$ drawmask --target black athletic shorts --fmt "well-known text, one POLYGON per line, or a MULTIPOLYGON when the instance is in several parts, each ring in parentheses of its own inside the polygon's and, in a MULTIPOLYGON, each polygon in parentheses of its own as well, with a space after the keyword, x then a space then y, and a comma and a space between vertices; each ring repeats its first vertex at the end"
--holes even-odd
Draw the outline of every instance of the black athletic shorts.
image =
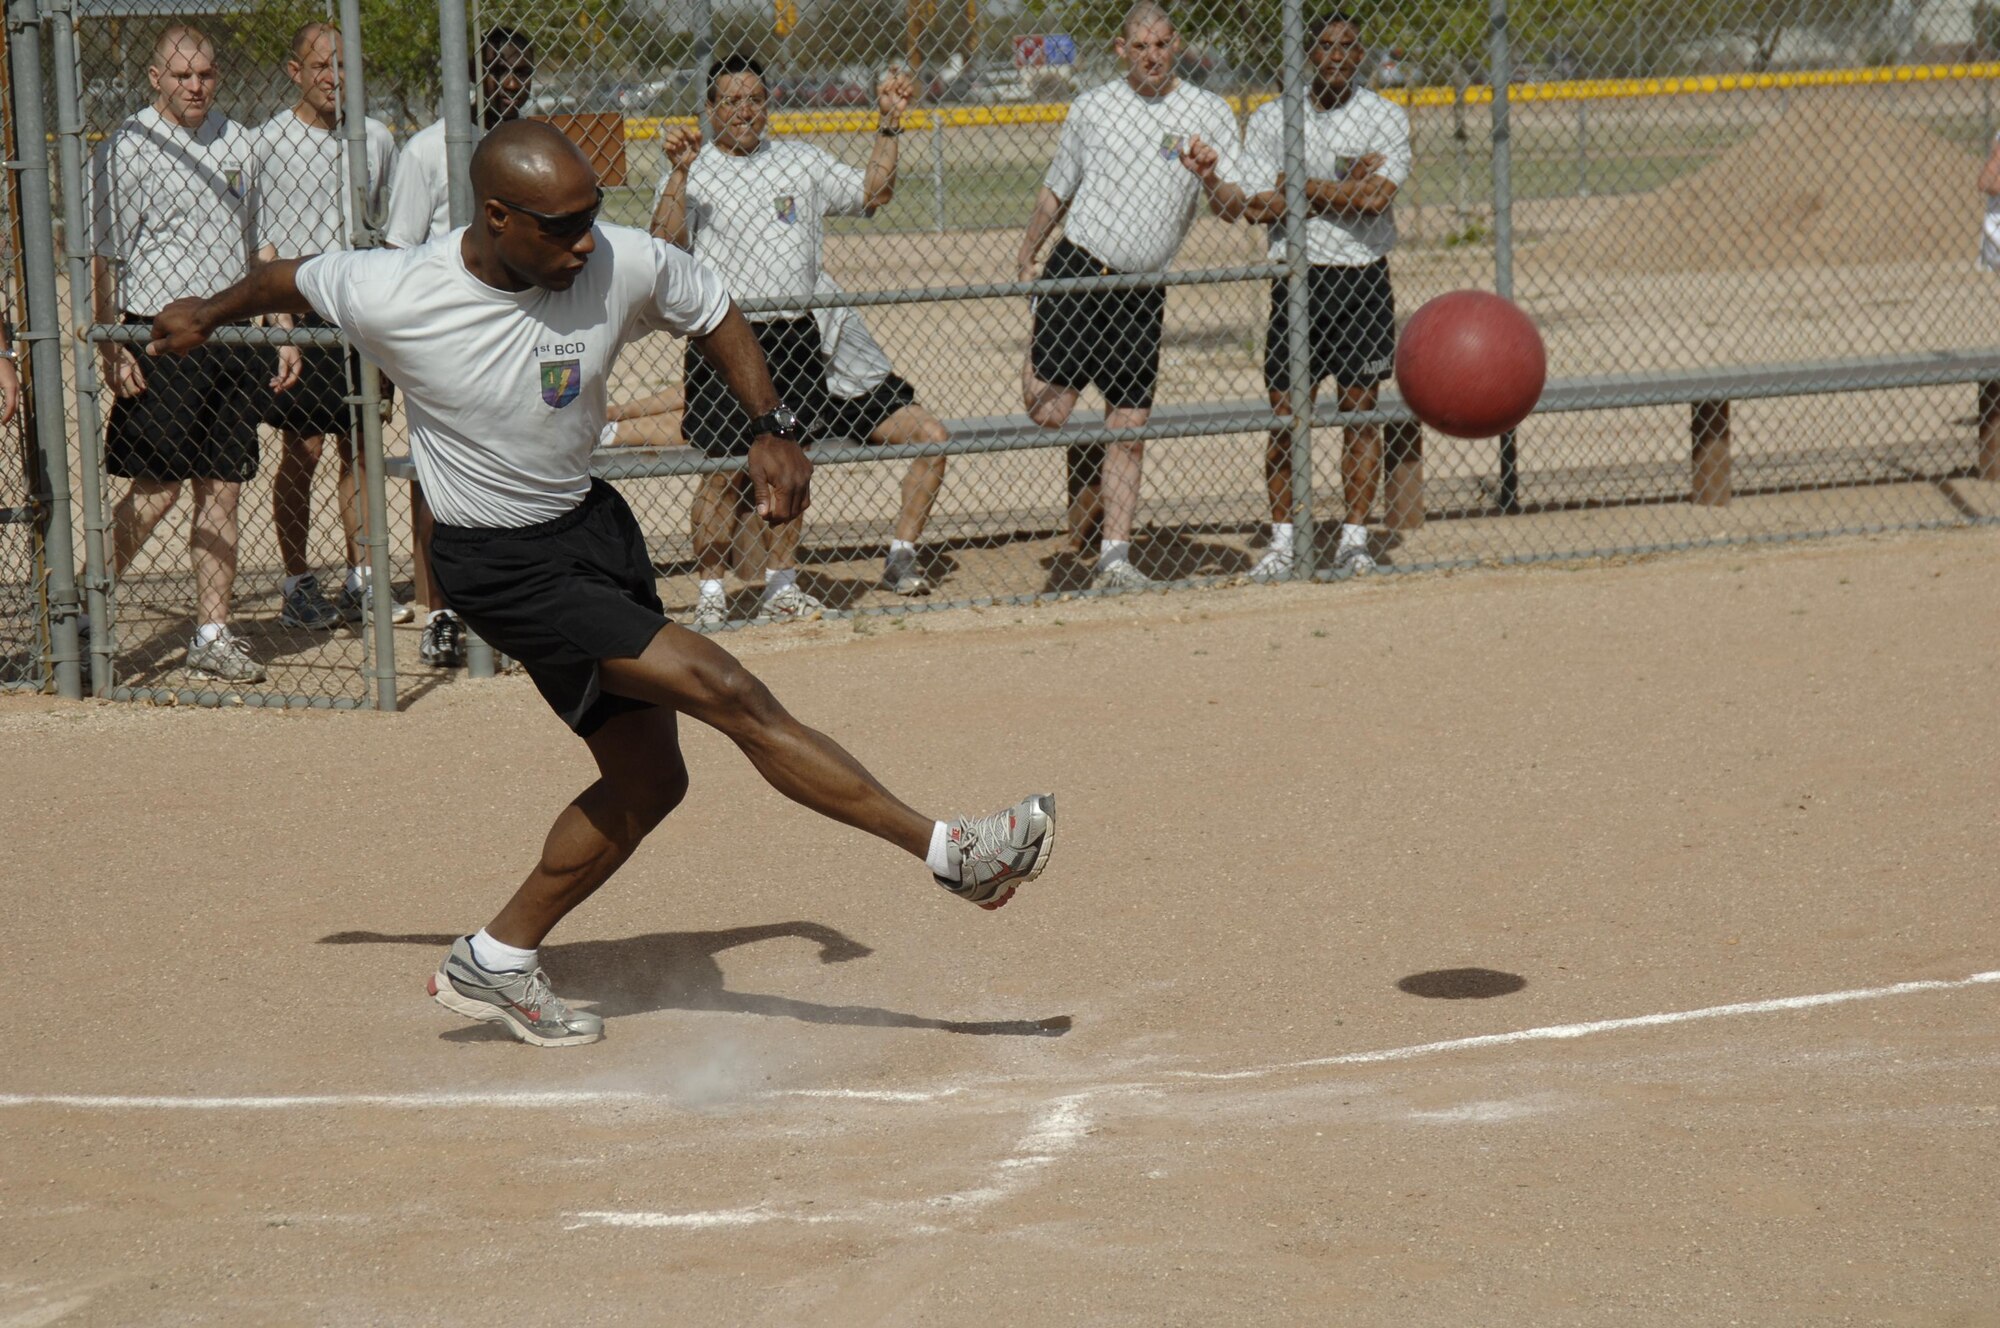
MULTIPOLYGON (((815 320, 809 317, 751 323, 781 402, 796 412, 803 426, 803 443, 822 431, 828 398, 821 340, 815 320)), ((750 446, 749 418, 728 388, 727 383, 693 344, 687 345, 684 366, 686 408, 682 433, 690 445, 713 457, 745 455, 750 446)))
MULTIPOLYGON (((1308 276, 1308 347, 1314 385, 1330 377, 1342 388, 1373 387, 1392 373, 1396 338, 1395 307, 1385 258, 1364 266, 1312 266, 1308 276)), ((1290 391, 1288 278, 1272 282, 1263 377, 1269 392, 1290 391)))
MULTIPOLYGON (((270 393, 270 406, 263 423, 302 435, 349 435, 356 425, 345 397, 359 389, 360 356, 350 348, 344 358, 339 347, 301 346, 301 379, 283 393, 270 393)), ((310 312, 297 318, 299 328, 333 328, 333 324, 310 312)), ((394 391, 387 379, 381 379, 381 388, 385 398, 394 391)))
MULTIPOLYGON (((1109 408, 1151 408, 1157 386, 1166 294, 1164 286, 1136 289, 1036 296, 1030 355, 1033 374, 1046 383, 1078 391, 1093 384, 1101 391, 1109 408)), ((1116 275, 1115 271, 1065 237, 1053 247, 1041 275, 1053 279, 1116 275)))
POLYGON ((520 662, 551 707, 580 737, 588 737, 615 715, 648 707, 650 703, 605 693, 600 689, 600 659, 638 657, 668 621, 656 588, 656 573, 639 526, 625 501, 613 487, 599 478, 579 507, 547 522, 521 528, 469 528, 436 523, 430 550, 434 572, 452 607, 489 644, 520 662))
POLYGON ((859 398, 844 398, 829 394, 821 431, 822 437, 846 439, 856 443, 866 443, 877 428, 899 411, 915 402, 916 394, 913 386, 899 375, 891 373, 882 381, 859 398))
MULTIPOLYGON (((268 384, 276 369, 276 352, 268 347, 208 344, 184 356, 146 357, 143 346, 129 347, 138 358, 147 389, 135 397, 115 399, 106 426, 105 461, 108 474, 123 478, 157 481, 202 479, 243 482, 255 476, 259 459, 259 424, 271 395, 268 384)), ((152 316, 126 313, 125 324, 152 324, 152 316)))

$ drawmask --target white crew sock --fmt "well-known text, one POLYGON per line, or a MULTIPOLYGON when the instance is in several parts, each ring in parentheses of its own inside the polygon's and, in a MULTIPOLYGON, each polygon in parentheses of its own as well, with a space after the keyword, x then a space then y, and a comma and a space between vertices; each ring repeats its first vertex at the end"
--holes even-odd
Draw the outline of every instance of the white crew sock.
POLYGON ((898 554, 914 554, 916 545, 912 542, 893 538, 890 542, 890 556, 893 557, 898 554))
POLYGON ((226 623, 206 623, 198 626, 195 636, 197 644, 204 645, 209 644, 225 635, 227 630, 226 623))
POLYGON ((292 576, 286 576, 282 583, 282 592, 286 595, 290 595, 311 573, 292 576))
POLYGON ((474 959, 482 968, 496 972, 527 972, 536 967, 538 953, 537 949, 522 949, 498 941, 483 928, 472 937, 470 943, 474 959))
POLYGON ((1359 547, 1365 549, 1368 542, 1368 528, 1364 525, 1358 525, 1343 523, 1340 529, 1339 547, 1343 549, 1359 547))
POLYGON ((700 600, 722 600, 726 598, 725 584, 723 580, 719 579, 704 579, 700 582, 699 595, 700 600))
POLYGON ((763 598, 768 600, 787 588, 795 585, 797 578, 796 569, 774 569, 766 571, 766 582, 763 598))
POLYGON ((1130 542, 1126 540, 1104 540, 1101 544, 1101 548, 1098 566, 1102 568, 1129 559, 1130 542))
POLYGON ((427 615, 426 622, 427 626, 436 622, 439 618, 451 615, 451 611, 447 609, 434 609, 427 615))
POLYGON ((1272 522, 1269 549, 1275 553, 1291 553, 1294 548, 1294 525, 1288 522, 1282 523, 1272 522))
POLYGON ((366 580, 363 569, 357 566, 349 566, 346 570, 344 585, 347 591, 358 594, 362 591, 366 580))
POLYGON ((942 821, 934 822, 934 827, 926 857, 926 864, 934 875, 949 879, 954 875, 948 855, 949 834, 947 824, 942 821))

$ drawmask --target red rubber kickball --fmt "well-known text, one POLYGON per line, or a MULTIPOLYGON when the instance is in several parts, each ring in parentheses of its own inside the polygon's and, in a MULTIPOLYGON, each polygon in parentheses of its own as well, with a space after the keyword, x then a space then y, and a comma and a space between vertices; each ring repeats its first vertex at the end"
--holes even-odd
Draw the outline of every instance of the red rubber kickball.
POLYGON ((1535 324, 1511 301, 1486 291, 1459 290, 1429 300, 1412 315, 1398 339, 1394 363, 1395 377, 1405 403, 1425 425, 1456 438, 1485 438, 1507 433, 1527 417, 1538 401, 1546 379, 1546 350, 1535 324))

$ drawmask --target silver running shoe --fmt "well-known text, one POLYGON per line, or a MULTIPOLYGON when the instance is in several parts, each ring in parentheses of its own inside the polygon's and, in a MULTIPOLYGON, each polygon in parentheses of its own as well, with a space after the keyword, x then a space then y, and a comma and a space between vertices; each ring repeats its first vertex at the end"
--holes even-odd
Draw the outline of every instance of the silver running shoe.
MULTIPOLYGON (((366 585, 360 590, 344 585, 334 601, 334 607, 339 611, 342 622, 352 625, 361 625, 371 621, 375 597, 372 585, 366 585)), ((391 600, 390 622, 397 624, 406 624, 414 621, 414 609, 412 604, 391 600)))
POLYGON ((1092 579, 1092 587, 1135 591, 1153 589, 1157 583, 1141 571, 1127 559, 1122 558, 1111 563, 1098 567, 1092 579))
POLYGON ((886 556, 882 581, 883 587, 903 596, 917 596, 927 594, 931 588, 928 579, 918 570, 915 550, 891 552, 886 556))
POLYGON ((1003 906, 1018 887, 1036 878, 1045 868, 1051 856, 1055 832, 1055 800, 1052 794, 1033 795, 1003 811, 985 817, 957 819, 947 823, 947 857, 954 870, 954 876, 934 875, 939 884, 956 895, 989 910, 1003 906))
POLYGON ((715 630, 726 626, 728 621, 727 598, 699 596, 689 625, 696 630, 715 630))
POLYGON ((603 1039, 603 1020, 596 1015, 573 1011, 554 994, 544 972, 539 968, 529 972, 495 972, 482 968, 473 956, 470 937, 457 938, 442 966, 427 984, 430 995, 446 1009, 478 1021, 499 1023, 518 1039, 543 1048, 582 1045, 603 1039))
POLYGON ((302 576, 290 591, 283 593, 280 620, 282 625, 314 629, 330 628, 340 624, 342 616, 338 608, 323 595, 315 573, 309 573, 302 576))
POLYGON ((801 589, 795 583, 762 597, 759 608, 759 620, 768 622, 801 621, 821 616, 827 609, 825 603, 801 589))
POLYGON ((190 640, 185 665, 190 672, 230 682, 247 683, 263 682, 266 678, 266 670, 251 655, 247 646, 243 641, 224 629, 223 633, 205 644, 197 637, 190 640))
POLYGON ((1368 551, 1366 545, 1358 544, 1348 545, 1344 544, 1337 549, 1333 562, 1334 570, 1354 575, 1370 573, 1377 569, 1377 564, 1368 551))
POLYGON ((1266 551, 1260 560, 1247 575, 1251 581, 1261 583, 1272 583, 1290 580, 1294 573, 1294 554, 1292 550, 1272 548, 1266 551))

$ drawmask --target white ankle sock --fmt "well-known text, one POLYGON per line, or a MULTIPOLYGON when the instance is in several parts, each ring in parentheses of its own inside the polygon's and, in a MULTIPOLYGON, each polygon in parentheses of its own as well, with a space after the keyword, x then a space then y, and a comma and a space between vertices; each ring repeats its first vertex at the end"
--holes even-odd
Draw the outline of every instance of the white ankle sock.
POLYGON ((282 592, 287 595, 292 593, 302 581, 312 574, 308 573, 293 576, 289 575, 284 578, 282 584, 282 592))
POLYGON ((1101 543, 1100 556, 1098 562, 1100 568, 1129 559, 1130 542, 1123 540, 1106 540, 1101 543))
POLYGON ((947 824, 942 821, 934 822, 934 827, 926 857, 926 864, 935 876, 948 878, 953 874, 948 855, 949 838, 947 824))
POLYGON ((1340 530, 1339 543, 1340 548, 1351 548, 1355 547, 1366 548, 1368 540, 1368 528, 1364 525, 1356 525, 1343 523, 1340 530))
POLYGON ((206 623, 198 626, 195 637, 197 643, 203 645, 209 644, 226 634, 227 628, 225 623, 206 623))
POLYGON ((767 600, 786 588, 795 585, 797 578, 796 569, 774 569, 766 572, 766 580, 764 596, 767 600))
POLYGON ((482 968, 497 972, 526 972, 536 967, 538 950, 518 948, 498 941, 483 928, 472 937, 470 943, 474 959, 482 968))
POLYGON ((352 593, 359 594, 363 587, 365 580, 363 569, 355 566, 347 567, 344 583, 345 589, 352 593))
POLYGON ((890 557, 900 553, 905 554, 914 554, 915 546, 913 542, 892 538, 890 545, 890 557))
POLYGON ((1275 523, 1271 524, 1271 536, 1269 548, 1274 552, 1291 553, 1294 548, 1294 526, 1290 523, 1275 523))
POLYGON ((719 579, 704 579, 700 582, 699 591, 699 598, 706 600, 721 600, 726 598, 725 584, 723 580, 719 579))

